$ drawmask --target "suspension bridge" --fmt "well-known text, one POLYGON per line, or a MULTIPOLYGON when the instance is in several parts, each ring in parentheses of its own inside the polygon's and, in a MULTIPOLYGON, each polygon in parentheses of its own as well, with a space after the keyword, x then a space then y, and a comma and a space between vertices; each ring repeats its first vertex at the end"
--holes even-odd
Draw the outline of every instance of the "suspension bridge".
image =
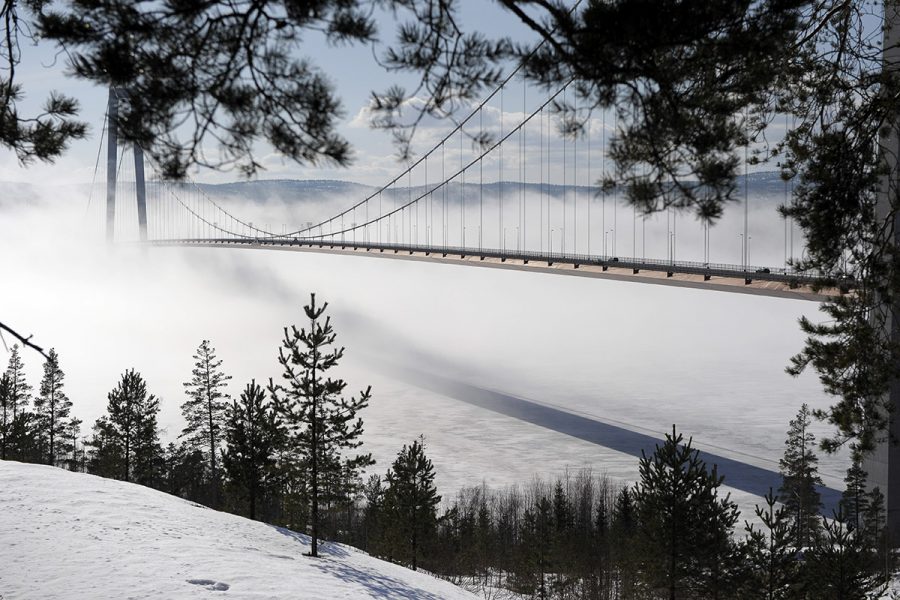
POLYGON ((145 169, 142 149, 126 146, 120 153, 115 115, 126 94, 111 90, 107 114, 107 186, 106 235, 109 240, 136 240, 156 246, 187 246, 306 251, 395 258, 602 278, 819 301, 852 290, 852 281, 831 274, 797 270, 792 266, 803 246, 792 225, 777 215, 777 205, 788 200, 791 183, 781 182, 785 197, 768 197, 761 215, 748 189, 755 174, 745 169, 742 186, 724 221, 731 220, 731 229, 670 211, 646 216, 625 205, 622 186, 601 187, 595 182, 615 176, 606 148, 617 124, 614 118, 587 116, 582 136, 561 136, 559 118, 553 103, 567 103, 568 85, 529 104, 527 83, 516 81, 517 69, 447 133, 387 183, 374 187, 361 198, 338 198, 334 214, 321 213, 320 202, 307 202, 308 219, 276 231, 239 215, 241 207, 216 198, 194 182, 165 182, 152 167, 145 169), (755 245, 754 254, 767 262, 751 262, 751 240, 769 237, 767 230, 784 228, 783 252, 755 245))
MULTIPOLYGON (((299 201, 291 210, 303 214, 296 224, 270 227, 252 202, 219 197, 211 187, 187 181, 165 181, 145 159, 140 148, 119 143, 116 120, 119 105, 128 95, 111 89, 106 122, 107 161, 105 230, 108 241, 137 242, 145 245, 314 252, 420 261, 598 278, 815 301, 853 292, 853 281, 834 274, 797 270, 793 265, 803 252, 803 239, 776 209, 789 201, 792 183, 772 176, 762 188, 750 186, 765 174, 750 171, 747 159, 734 201, 715 225, 671 210, 644 216, 625 203, 623 186, 600 186, 597 182, 616 178, 606 147, 620 124, 606 113, 584 117, 585 129, 579 136, 563 136, 554 103, 568 103, 568 85, 547 96, 533 93, 515 70, 468 114, 383 185, 369 187, 358 197, 335 196, 299 201)), ((889 474, 900 466, 900 450, 885 443, 869 466, 870 480, 885 492, 891 529, 900 540, 900 477, 889 474)))

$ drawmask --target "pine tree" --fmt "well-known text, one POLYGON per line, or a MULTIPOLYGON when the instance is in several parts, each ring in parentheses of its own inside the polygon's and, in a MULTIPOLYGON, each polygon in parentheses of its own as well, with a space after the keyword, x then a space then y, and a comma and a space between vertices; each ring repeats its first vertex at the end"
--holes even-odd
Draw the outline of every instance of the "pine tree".
POLYGON ((156 416, 159 410, 159 400, 153 395, 147 393, 146 383, 138 372, 132 369, 124 373, 116 387, 108 395, 108 416, 100 426, 102 433, 111 439, 121 455, 121 470, 116 476, 126 481, 136 481, 150 485, 156 478, 158 465, 162 457, 162 450, 159 446, 156 416))
POLYGON ((222 457, 223 467, 232 485, 240 489, 248 502, 250 519, 257 519, 257 502, 275 465, 275 453, 279 435, 277 418, 261 387, 253 379, 240 395, 240 400, 234 400, 226 412, 224 433, 227 448, 222 457))
POLYGON ((401 533, 406 546, 404 553, 412 569, 416 570, 419 563, 421 549, 425 543, 435 532, 437 521, 437 508, 441 500, 434 483, 435 473, 432 461, 425 454, 424 441, 416 440, 410 446, 404 445, 386 476, 388 486, 386 492, 386 502, 394 513, 392 520, 401 533))
POLYGON ((362 392, 358 398, 345 398, 342 394, 347 384, 341 379, 333 379, 327 376, 343 356, 344 348, 332 348, 336 338, 329 317, 322 318, 328 305, 317 306, 312 293, 310 304, 303 308, 309 323, 309 329, 285 328, 283 344, 279 351, 279 362, 284 370, 282 377, 285 383, 277 385, 270 380, 269 389, 276 409, 301 460, 301 466, 308 474, 308 491, 310 503, 311 535, 311 556, 318 557, 320 484, 331 474, 346 468, 356 471, 374 463, 369 454, 360 454, 344 459, 341 452, 358 448, 362 443, 363 422, 356 414, 370 402, 370 387, 362 392))
POLYGON ((12 348, 6 372, 9 378, 9 383, 11 391, 9 403, 12 413, 12 419, 15 419, 18 414, 26 409, 31 396, 32 387, 27 383, 24 371, 24 364, 20 356, 18 344, 14 344, 12 348))
POLYGON ((208 458, 212 491, 212 504, 217 506, 219 481, 216 462, 222 436, 221 431, 224 425, 229 396, 222 391, 231 377, 221 371, 222 360, 216 358, 215 349, 211 347, 209 340, 203 340, 194 356, 195 363, 191 381, 183 383, 188 398, 182 405, 182 411, 186 424, 181 436, 185 438, 190 448, 203 450, 208 458))
POLYGON ((37 436, 46 447, 46 458, 47 464, 54 465, 58 457, 61 438, 65 438, 68 418, 71 410, 72 404, 63 390, 64 380, 64 373, 59 365, 58 356, 54 349, 50 349, 44 365, 44 372, 40 387, 40 392, 33 404, 36 422, 37 436))
POLYGON ((819 515, 822 505, 816 486, 823 484, 817 469, 818 459, 814 451, 815 437, 808 429, 811 422, 811 414, 808 406, 804 403, 794 420, 790 422, 784 455, 779 464, 783 480, 779 493, 779 499, 787 509, 792 521, 794 532, 794 542, 800 549, 811 545, 820 531, 820 520, 819 515))
POLYGON ((673 431, 651 456, 642 456, 639 467, 640 480, 634 489, 634 502, 638 525, 638 538, 643 560, 642 576, 650 589, 666 588, 670 600, 694 595, 711 586, 721 587, 722 583, 715 575, 730 554, 731 533, 739 515, 737 507, 727 494, 724 498, 718 496, 718 489, 724 478, 708 471, 697 450, 691 448, 691 439, 684 445, 682 436, 673 431))

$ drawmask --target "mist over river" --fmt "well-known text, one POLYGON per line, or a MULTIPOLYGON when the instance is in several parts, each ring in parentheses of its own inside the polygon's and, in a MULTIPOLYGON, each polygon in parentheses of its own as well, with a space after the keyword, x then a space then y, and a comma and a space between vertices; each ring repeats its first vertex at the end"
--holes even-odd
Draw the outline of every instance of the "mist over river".
MULTIPOLYGON (((151 392, 161 397, 160 423, 172 441, 184 426, 179 411, 199 341, 210 338, 232 379, 230 393, 237 394, 252 377, 261 382, 280 375, 276 359, 284 325, 303 325, 301 310, 311 292, 328 301, 339 343, 347 348, 340 372, 353 392, 372 384, 374 400, 362 414, 366 427, 364 448, 372 452, 382 473, 401 446, 422 434, 436 467, 439 490, 447 497, 462 485, 527 484, 535 475, 550 476, 586 466, 624 483, 637 478, 637 458, 613 445, 562 431, 558 423, 540 423, 541 414, 574 415, 638 440, 660 439, 674 424, 708 454, 776 472, 788 424, 803 402, 820 409, 830 403, 813 373, 791 378, 783 369, 804 340, 796 321, 802 314, 821 321, 817 303, 587 278, 353 256, 234 249, 107 247, 98 232, 96 196, 91 205, 78 194, 71 203, 45 197, 41 201, 0 203, 0 254, 3 258, 0 318, 42 344, 58 351, 74 413, 85 421, 84 434, 106 407, 106 395, 124 370, 134 367, 145 376, 151 392), (495 398, 509 403, 502 411, 487 407, 495 398)), ((840 488, 847 456, 820 456, 822 477, 831 488, 840 488)), ((781 222, 772 222, 769 249, 756 251, 761 261, 783 259, 781 222)), ((40 382, 40 356, 28 350, 24 356, 31 384, 40 382)), ((735 494, 745 512, 758 498, 738 489, 735 494)), ((731 254, 740 254, 738 236, 726 233, 731 254)), ((828 433, 828 426, 816 423, 816 436, 828 433)))

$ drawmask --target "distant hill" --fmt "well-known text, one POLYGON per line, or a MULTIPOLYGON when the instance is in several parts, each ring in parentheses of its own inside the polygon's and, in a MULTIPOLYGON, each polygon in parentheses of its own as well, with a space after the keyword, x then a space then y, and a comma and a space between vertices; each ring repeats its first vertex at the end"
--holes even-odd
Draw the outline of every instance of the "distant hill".
MULTIPOLYGON (((345 200, 349 205, 379 192, 377 187, 339 180, 303 180, 275 179, 268 180, 243 181, 221 184, 196 184, 208 196, 234 206, 242 202, 261 204, 272 202, 288 204, 304 204, 345 200)), ((501 192, 507 197, 522 193, 560 198, 567 194, 590 194, 598 190, 585 185, 575 186, 556 183, 522 183, 515 181, 486 183, 482 190, 477 183, 468 183, 464 186, 456 182, 433 192, 433 198, 458 203, 464 193, 467 202, 480 198, 493 199, 501 192)), ((0 206, 21 202, 53 201, 73 195, 87 197, 91 187, 87 184, 63 186, 15 182, 0 182, 0 206), (65 194, 62 189, 76 194, 65 194)), ((777 172, 758 172, 748 176, 748 193, 755 198, 781 202, 784 198, 785 185, 777 172)), ((426 194, 430 188, 398 184, 381 192, 383 200, 401 202, 426 194)), ((101 183, 94 187, 93 201, 104 201, 105 191, 101 183)), ((743 198, 744 180, 742 175, 736 182, 736 198, 743 198)), ((191 188, 195 184, 180 184, 191 188)))
MULTIPOLYGON (((257 203, 273 200, 287 203, 332 201, 336 199, 346 198, 348 203, 355 203, 379 192, 379 188, 351 182, 334 180, 260 180, 248 182, 239 182, 224 184, 198 184, 200 188, 211 197, 227 201, 249 201, 257 203)), ((482 190, 478 184, 453 182, 447 186, 432 192, 434 200, 443 199, 445 195, 448 202, 456 203, 460 200, 464 191, 467 202, 481 197, 496 198, 501 192, 506 196, 514 196, 523 192, 531 196, 541 194, 559 199, 566 194, 589 194, 597 191, 597 187, 564 185, 557 183, 544 183, 504 181, 486 183, 482 190)), ((784 197, 785 185, 778 172, 751 173, 747 179, 749 195, 756 197, 775 198, 782 201, 784 197)), ((432 187, 418 186, 407 187, 400 183, 381 192, 383 200, 402 202, 427 194, 432 187)), ((744 177, 740 176, 736 182, 736 197, 743 197, 744 177)))
POLYGON ((351 198, 362 198, 376 190, 372 187, 352 182, 333 180, 296 180, 281 179, 277 180, 265 180, 245 181, 222 184, 197 184, 199 188, 212 197, 227 200, 239 200, 261 202, 274 200, 284 202, 314 202, 339 196, 345 196, 351 198))

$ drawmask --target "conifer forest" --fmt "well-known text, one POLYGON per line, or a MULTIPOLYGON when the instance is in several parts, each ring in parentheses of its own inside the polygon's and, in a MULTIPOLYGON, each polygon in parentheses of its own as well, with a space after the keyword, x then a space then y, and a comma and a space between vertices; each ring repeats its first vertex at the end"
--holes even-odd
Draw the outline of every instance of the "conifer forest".
POLYGON ((554 479, 534 478, 529 484, 490 489, 473 474, 471 484, 449 494, 435 487, 435 468, 427 453, 427 440, 420 436, 402 445, 391 465, 376 465, 361 443, 366 407, 377 393, 367 387, 350 394, 347 382, 331 375, 345 353, 325 304, 313 294, 297 325, 286 326, 271 380, 242 382, 238 394, 210 339, 199 342, 184 388, 183 414, 186 425, 176 440, 163 446, 157 418, 161 403, 137 369, 126 370, 108 396, 107 413, 85 428, 66 394, 61 358, 52 349, 46 354, 41 381, 35 388, 24 377, 25 356, 17 345, 0 380, 0 458, 39 463, 147 486, 213 508, 311 535, 311 556, 316 556, 318 540, 340 541, 390 561, 441 577, 489 598, 586 599, 693 598, 780 599, 864 599, 884 588, 895 565, 886 541, 883 496, 877 487, 870 489, 858 460, 848 469, 844 496, 833 514, 823 514, 810 409, 804 404, 787 428, 779 489, 772 489, 753 515, 742 515, 734 501, 720 489, 729 475, 702 461, 690 438, 674 426, 663 442, 639 460, 637 484, 618 485, 602 474, 580 469, 554 479))

